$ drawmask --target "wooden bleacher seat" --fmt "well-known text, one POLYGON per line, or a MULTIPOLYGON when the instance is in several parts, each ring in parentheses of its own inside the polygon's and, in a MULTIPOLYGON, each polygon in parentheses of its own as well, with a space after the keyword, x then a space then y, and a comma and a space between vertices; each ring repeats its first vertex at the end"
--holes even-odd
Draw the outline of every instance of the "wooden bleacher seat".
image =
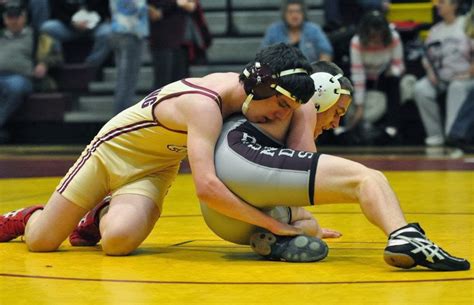
POLYGON ((14 114, 11 120, 13 122, 63 122, 64 113, 71 108, 72 101, 72 97, 69 93, 55 92, 49 93, 34 93, 27 97, 20 109, 14 114))
POLYGON ((97 69, 93 67, 80 63, 74 63, 72 64, 64 64, 50 72, 51 74, 57 82, 59 90, 63 91, 74 92, 87 92, 89 83, 95 79, 97 74, 97 69))

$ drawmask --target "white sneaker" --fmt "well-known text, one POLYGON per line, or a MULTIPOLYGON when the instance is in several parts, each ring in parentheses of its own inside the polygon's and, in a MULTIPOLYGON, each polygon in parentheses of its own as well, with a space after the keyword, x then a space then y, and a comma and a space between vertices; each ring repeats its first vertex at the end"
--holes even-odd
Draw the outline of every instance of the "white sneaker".
POLYGON ((434 136, 430 136, 426 138, 425 139, 425 144, 428 146, 442 146, 444 143, 444 137, 440 135, 436 135, 434 136))

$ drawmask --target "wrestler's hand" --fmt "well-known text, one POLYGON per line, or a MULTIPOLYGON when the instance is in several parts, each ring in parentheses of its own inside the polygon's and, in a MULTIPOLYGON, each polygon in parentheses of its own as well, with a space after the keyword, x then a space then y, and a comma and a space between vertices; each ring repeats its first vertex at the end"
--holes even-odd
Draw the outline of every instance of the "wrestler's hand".
POLYGON ((338 238, 342 236, 342 233, 338 231, 331 229, 325 228, 321 228, 322 234, 322 238, 338 238))
POLYGON ((291 236, 304 234, 302 229, 296 227, 292 225, 287 224, 276 221, 274 227, 267 229, 269 230, 273 233, 277 235, 287 236, 291 236))

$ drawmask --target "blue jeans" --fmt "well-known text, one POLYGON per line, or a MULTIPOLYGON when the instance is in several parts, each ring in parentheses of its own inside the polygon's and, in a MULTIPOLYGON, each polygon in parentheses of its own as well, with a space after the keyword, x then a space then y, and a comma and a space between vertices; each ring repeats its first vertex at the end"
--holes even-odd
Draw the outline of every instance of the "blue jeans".
POLYGON ((23 102, 25 97, 31 93, 33 89, 32 81, 27 77, 18 74, 0 73, 0 128, 4 126, 8 119, 11 115, 23 102))
POLYGON ((107 22, 101 23, 91 31, 87 31, 81 32, 72 27, 70 27, 58 20, 47 20, 41 27, 41 32, 48 34, 60 43, 56 44, 57 48, 61 49, 61 43, 71 41, 83 37, 92 35, 94 39, 93 49, 85 61, 88 64, 95 66, 100 66, 107 58, 111 50, 107 41, 108 38, 111 32, 111 25, 107 22))
POLYGON ((474 135, 472 131, 474 126, 474 87, 471 87, 466 99, 463 103, 453 124, 449 134, 449 138, 453 140, 464 141, 469 141, 474 139, 474 135))
POLYGON ((114 108, 115 112, 118 113, 132 105, 135 101, 135 94, 141 63, 142 49, 144 44, 144 40, 134 35, 130 34, 112 33, 109 40, 110 45, 114 52, 117 71, 116 87, 115 91, 114 108))
POLYGON ((50 12, 49 1, 47 0, 30 0, 28 6, 29 4, 29 9, 30 17, 33 28, 37 31, 39 31, 43 23, 47 21, 50 17, 50 12))

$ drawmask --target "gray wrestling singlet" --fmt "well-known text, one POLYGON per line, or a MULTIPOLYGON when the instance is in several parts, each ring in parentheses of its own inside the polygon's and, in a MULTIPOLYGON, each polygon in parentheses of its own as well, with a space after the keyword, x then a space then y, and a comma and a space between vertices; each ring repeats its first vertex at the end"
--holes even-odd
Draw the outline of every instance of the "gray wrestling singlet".
MULTIPOLYGON (((224 124, 215 152, 215 163, 217 175, 226 185, 233 192, 242 199, 260 209, 265 208, 266 213, 273 216, 277 214, 284 215, 287 210, 287 206, 306 206, 314 204, 314 181, 319 153, 302 152, 284 148, 282 144, 277 142, 250 123, 241 115, 228 118, 224 124)), ((240 244, 248 244, 250 236, 256 230, 256 226, 222 215, 201 202, 201 210, 207 224, 212 231, 225 240, 240 244)), ((291 221, 291 214, 279 220, 287 219, 291 221)))

